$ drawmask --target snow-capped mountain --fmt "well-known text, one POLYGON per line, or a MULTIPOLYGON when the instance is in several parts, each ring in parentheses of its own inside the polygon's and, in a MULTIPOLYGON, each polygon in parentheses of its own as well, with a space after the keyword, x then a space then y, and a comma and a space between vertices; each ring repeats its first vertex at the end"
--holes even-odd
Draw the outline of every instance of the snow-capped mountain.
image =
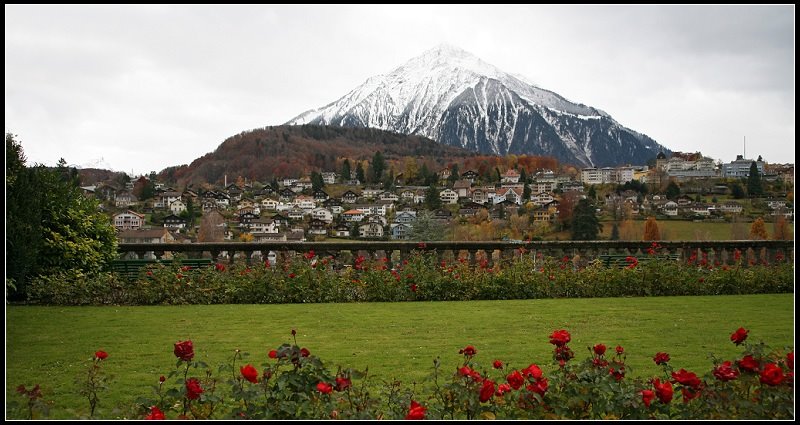
POLYGON ((289 121, 290 125, 308 124, 368 127, 428 137, 441 143, 496 155, 525 154, 554 156, 563 162, 586 166, 610 166, 626 164, 643 164, 662 150, 669 151, 650 138, 620 125, 605 112, 586 105, 574 103, 551 91, 540 88, 516 76, 506 73, 457 47, 440 45, 410 60, 390 73, 373 77, 338 100, 326 106, 305 112, 289 121))

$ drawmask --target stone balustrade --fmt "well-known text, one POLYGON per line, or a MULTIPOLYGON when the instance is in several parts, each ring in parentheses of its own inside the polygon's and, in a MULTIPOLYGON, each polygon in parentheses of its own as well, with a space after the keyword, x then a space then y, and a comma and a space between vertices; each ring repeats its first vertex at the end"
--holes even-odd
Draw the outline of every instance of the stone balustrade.
MULTIPOLYGON (((450 242, 440 241, 423 243, 404 241, 355 241, 351 242, 238 242, 171 244, 119 244, 118 249, 121 258, 149 258, 168 259, 178 256, 189 258, 210 258, 217 262, 230 263, 239 260, 251 263, 269 260, 273 263, 280 263, 288 258, 312 251, 321 258, 331 256, 339 266, 352 265, 359 256, 374 260, 386 258, 389 264, 406 259, 414 250, 435 252, 440 260, 447 261, 463 258, 474 264, 485 260, 490 267, 498 262, 513 261, 521 256, 531 256, 536 260, 548 257, 561 259, 567 257, 577 266, 582 266, 602 255, 617 255, 646 256, 653 242, 635 241, 542 241, 520 242, 492 241, 468 242, 450 242)), ((737 250, 742 254, 745 264, 772 263, 777 260, 794 261, 794 241, 733 240, 729 241, 659 241, 658 254, 678 254, 682 262, 693 260, 700 264, 704 259, 708 265, 730 265, 735 263, 734 257, 737 250)))

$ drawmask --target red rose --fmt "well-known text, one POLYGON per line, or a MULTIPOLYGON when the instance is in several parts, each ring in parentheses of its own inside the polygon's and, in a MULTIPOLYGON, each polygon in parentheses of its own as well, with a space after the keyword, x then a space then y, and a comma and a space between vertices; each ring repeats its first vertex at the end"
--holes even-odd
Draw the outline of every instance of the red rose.
POLYGON ((270 350, 268 354, 268 357, 274 359, 278 357, 277 352, 277 350, 270 350))
POLYGON ((569 332, 565 330, 558 330, 553 332, 550 336, 550 343, 558 346, 562 346, 570 342, 571 338, 569 332))
POLYGON ((554 355, 555 359, 562 361, 568 361, 574 357, 574 353, 568 346, 564 345, 565 346, 556 346, 555 348, 554 355))
POLYGON ((459 354, 463 354, 466 356, 473 356, 476 354, 476 350, 473 345, 468 345, 463 349, 459 350, 459 354))
POLYGON ((143 419, 150 420, 165 420, 165 416, 163 412, 156 406, 152 406, 150 414, 144 417, 146 418, 143 419))
POLYGON ((605 345, 601 343, 594 346, 593 349, 594 353, 598 355, 604 355, 604 354, 606 351, 606 347, 605 345))
POLYGON ((495 393, 496 396, 501 397, 506 393, 511 391, 512 387, 508 384, 504 383, 503 384, 499 384, 495 393))
POLYGON ((309 357, 310 355, 310 351, 306 348, 301 348, 300 353, 301 356, 304 357, 309 357))
POLYGON ((494 395, 495 389, 495 383, 487 378, 483 383, 482 387, 480 391, 479 398, 480 402, 485 402, 489 400, 494 395))
POLYGON ((751 372, 758 372, 759 368, 759 361, 753 358, 752 355, 748 355, 739 360, 737 360, 737 364, 740 370, 751 372))
POLYGON ((161 375, 159 378, 159 382, 161 383, 165 382, 166 378, 164 375, 161 375))
POLYGON ((100 360, 105 360, 108 356, 108 354, 104 351, 100 350, 95 352, 95 358, 96 358, 100 360))
POLYGON ((174 344, 174 352, 175 356, 184 361, 190 361, 194 358, 193 345, 191 339, 186 341, 180 341, 174 344))
POLYGON ((749 331, 741 327, 735 331, 731 336, 730 338, 732 342, 733 342, 737 345, 739 345, 746 340, 749 331))
POLYGON ((619 346, 616 346, 615 350, 618 355, 622 355, 624 353, 624 349, 623 347, 618 345, 619 346))
POLYGON ((425 413, 427 408, 412 400, 409 409, 409 411, 405 418, 407 420, 420 420, 425 419, 425 413))
POLYGON ((683 398, 683 403, 687 403, 691 400, 700 396, 701 395, 701 391, 699 389, 695 389, 687 387, 683 387, 682 386, 681 391, 683 398))
POLYGON ((252 383, 258 383, 258 371, 252 365, 248 364, 246 366, 240 367, 240 371, 243 377, 247 380, 252 383))
POLYGON ((616 381, 620 381, 624 378, 625 374, 625 370, 624 366, 620 366, 620 367, 616 369, 612 367, 610 368, 609 369, 609 374, 614 377, 616 381))
POLYGON ((524 377, 520 372, 515 370, 506 377, 507 381, 513 389, 518 390, 524 383, 524 377))
POLYGON ((216 263, 215 268, 216 270, 221 272, 225 270, 225 268, 224 264, 218 263, 216 263))
POLYGON ((719 380, 724 381, 728 381, 735 380, 739 375, 738 371, 732 368, 732 364, 731 361, 726 361, 713 369, 713 375, 719 380))
POLYGON ((540 378, 542 379, 537 379, 535 383, 527 386, 526 388, 531 391, 539 394, 543 397, 549 386, 547 378, 540 378))
POLYGON ((661 365, 666 364, 670 361, 670 357, 669 354, 662 352, 658 352, 654 357, 654 361, 656 365, 661 365))
POLYGON ((700 387, 701 382, 695 373, 687 371, 682 368, 677 372, 672 372, 671 376, 673 377, 674 381, 683 385, 696 389, 700 387))
POLYGON ((321 393, 325 394, 329 394, 331 393, 333 388, 330 384, 324 382, 320 382, 316 385, 316 389, 321 393))
POLYGON ((497 369, 502 369, 503 367, 503 362, 499 360, 494 360, 493 365, 494 368, 497 369))
POLYGON ((650 390, 643 390, 641 391, 642 399, 646 407, 649 407, 652 401, 655 397, 655 395, 654 391, 650 390))
POLYGON ((187 392, 186 397, 191 400, 198 399, 204 391, 201 386, 199 381, 195 378, 189 378, 185 384, 187 392))
POLYGON ((294 278, 296 277, 295 273, 291 273, 287 276, 290 278, 294 278))
POLYGON ((419 287, 415 284, 411 284, 410 286, 410 290, 413 292, 416 292, 418 288, 419 287))
POLYGON ((532 364, 522 371, 522 375, 525 377, 531 376, 535 379, 540 379, 542 376, 542 371, 536 364, 532 364))
POLYGON ((656 391, 656 394, 662 404, 669 404, 673 397, 673 389, 672 384, 668 381, 661 383, 659 379, 654 379, 653 384, 656 391))
POLYGON ((767 384, 771 386, 776 386, 780 384, 784 379, 784 375, 782 369, 777 364, 773 363, 769 363, 764 366, 762 371, 760 375, 760 382, 767 384))
POLYGON ((350 387, 352 384, 351 380, 349 378, 341 377, 337 376, 335 379, 336 385, 335 387, 336 391, 343 391, 350 387))

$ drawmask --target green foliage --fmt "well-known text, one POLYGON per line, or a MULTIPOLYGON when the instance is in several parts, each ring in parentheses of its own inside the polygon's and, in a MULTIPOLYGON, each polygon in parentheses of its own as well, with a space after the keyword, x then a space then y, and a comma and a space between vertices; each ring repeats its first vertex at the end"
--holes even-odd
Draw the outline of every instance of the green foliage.
POLYGON ((675 200, 679 195, 680 197, 680 189, 676 182, 671 180, 667 186, 665 196, 666 194, 667 199, 671 200, 675 200))
POLYGON ((758 170, 757 163, 754 161, 751 163, 747 180, 747 188, 748 196, 753 197, 758 197, 763 196, 763 188, 761 176, 758 170))
POLYGON ((381 151, 377 151, 373 156, 371 164, 373 175, 371 176, 373 182, 381 182, 383 179, 383 175, 386 168, 386 164, 385 160, 381 151))
POLYGON ((427 210, 422 210, 417 213, 417 215, 408 234, 409 240, 420 241, 438 241, 444 239, 444 228, 440 223, 435 220, 432 212, 427 210))
POLYGON ((358 161, 356 167, 356 179, 358 179, 362 184, 366 182, 366 180, 364 170, 362 165, 360 161, 358 161))
POLYGON ((434 183, 431 183, 426 191, 425 196, 424 203, 425 207, 429 210, 436 210, 442 207, 442 202, 440 197, 439 190, 434 183))
POLYGON ((730 187, 731 191, 731 194, 734 199, 741 199, 745 197, 745 193, 740 183, 737 182, 733 182, 730 187))
POLYGON ((325 185, 321 173, 314 171, 312 171, 310 176, 312 185, 312 190, 314 191, 323 189, 325 185))
POLYGON ((574 208, 572 224, 571 226, 572 232, 572 240, 596 240, 599 234, 602 230, 602 226, 599 221, 596 215, 596 209, 589 199, 581 199, 574 208))
POLYGON ((346 158, 343 162, 342 166, 341 175, 341 180, 344 181, 350 180, 352 172, 351 171, 351 167, 349 159, 346 158))
POLYGON ((25 159, 21 147, 12 134, 6 134, 7 174, 7 204, 6 227, 7 274, 14 287, 9 296, 13 299, 24 298, 30 280, 37 276, 50 274, 59 271, 77 270, 90 274, 99 273, 116 255, 116 232, 107 216, 99 212, 97 200, 84 197, 79 188, 76 171, 68 169, 62 158, 57 169, 49 169, 43 166, 25 167, 25 159))

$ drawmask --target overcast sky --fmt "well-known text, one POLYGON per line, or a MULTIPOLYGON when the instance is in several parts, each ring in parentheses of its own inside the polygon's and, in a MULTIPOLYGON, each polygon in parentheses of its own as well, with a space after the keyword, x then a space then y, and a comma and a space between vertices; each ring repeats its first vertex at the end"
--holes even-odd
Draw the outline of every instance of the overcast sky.
POLYGON ((430 6, 426 5, 320 6, 215 6, 117 5, 95 6, 5 5, 5 129, 20 140, 29 163, 55 164, 62 156, 69 164, 106 168, 138 174, 188 163, 213 150, 228 137, 249 129, 282 124, 304 111, 331 103, 375 74, 388 73, 406 61, 439 44, 453 44, 510 73, 518 74, 571 100, 604 110, 624 126, 646 134, 672 150, 697 152, 728 162, 742 152, 745 137, 747 158, 761 155, 769 163, 795 162, 794 6, 430 6))

